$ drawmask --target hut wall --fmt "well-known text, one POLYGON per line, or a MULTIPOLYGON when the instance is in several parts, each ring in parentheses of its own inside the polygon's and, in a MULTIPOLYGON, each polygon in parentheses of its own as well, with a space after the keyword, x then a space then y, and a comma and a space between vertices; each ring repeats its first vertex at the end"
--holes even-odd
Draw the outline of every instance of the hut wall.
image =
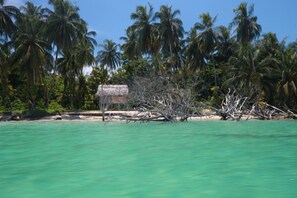
POLYGON ((127 96, 100 96, 100 103, 103 104, 122 104, 127 102, 128 98, 127 96))

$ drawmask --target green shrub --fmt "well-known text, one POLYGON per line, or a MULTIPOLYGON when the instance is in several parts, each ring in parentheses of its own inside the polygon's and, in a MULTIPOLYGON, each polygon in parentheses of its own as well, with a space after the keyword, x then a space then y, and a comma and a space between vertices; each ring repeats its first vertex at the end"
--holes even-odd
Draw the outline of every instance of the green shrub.
POLYGON ((4 108, 0 102, 0 112, 6 112, 5 106, 4 108))
POLYGON ((82 108, 84 110, 94 110, 95 107, 93 106, 95 106, 93 102, 94 101, 85 101, 85 103, 82 108))
POLYGON ((36 105, 36 109, 41 109, 39 110, 45 109, 45 103, 43 99, 42 99, 38 101, 36 105))
POLYGON ((47 108, 48 113, 63 112, 64 110, 64 109, 60 104, 55 101, 51 101, 49 104, 48 109, 47 108))
POLYGON ((0 113, 5 111, 3 110, 5 109, 3 105, 2 104, 2 100, 0 95, 0 113))
POLYGON ((26 110, 27 109, 26 104, 21 101, 20 99, 17 99, 13 101, 12 104, 12 111, 15 112, 22 112, 26 110))

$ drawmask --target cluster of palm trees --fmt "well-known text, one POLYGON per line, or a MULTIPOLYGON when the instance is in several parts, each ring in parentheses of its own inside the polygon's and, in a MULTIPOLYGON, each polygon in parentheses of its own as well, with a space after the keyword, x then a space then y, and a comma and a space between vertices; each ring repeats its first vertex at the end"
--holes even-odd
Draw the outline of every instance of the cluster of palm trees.
POLYGON ((0 15, 1 25, 0 29, 1 43, 1 98, 2 106, 7 108, 12 107, 13 102, 17 99, 27 103, 30 109, 35 108, 39 100, 43 99, 45 106, 48 106, 51 100, 56 100, 55 85, 57 80, 63 80, 63 92, 61 102, 74 108, 75 80, 83 74, 83 67, 86 65, 92 65, 95 60, 93 53, 97 44, 94 38, 96 33, 88 30, 86 22, 82 19, 78 13, 79 8, 69 1, 65 0, 50 0, 49 3, 53 6, 53 10, 37 6, 30 2, 28 2, 19 9, 13 6, 9 6, 5 5, 5 0, 0 0, 0 15), (20 93, 25 91, 25 94, 20 93))
POLYGON ((154 71, 162 78, 175 82, 178 86, 189 87, 196 93, 198 101, 202 99, 209 101, 213 101, 212 105, 220 105, 221 101, 223 95, 230 90, 236 90, 238 94, 250 98, 253 103, 266 102, 287 109, 296 109, 297 101, 297 78, 296 73, 297 69, 296 60, 297 53, 296 48, 296 42, 286 45, 285 40, 279 41, 276 35, 272 33, 261 35, 261 25, 257 23, 257 18, 254 14, 254 5, 249 6, 247 3, 241 3, 234 11, 234 18, 228 27, 215 25, 218 16, 213 17, 208 13, 204 13, 199 16, 199 22, 195 23, 191 29, 187 32, 184 31, 182 22, 178 17, 181 11, 177 10, 173 10, 171 6, 161 6, 159 11, 154 14, 152 5, 136 7, 136 12, 131 14, 131 18, 134 22, 131 26, 127 28, 126 37, 122 37, 125 43, 121 46, 123 53, 123 60, 127 59, 127 62, 145 58, 149 62, 154 71))
POLYGON ((164 5, 160 7, 159 11, 155 12, 152 5, 137 7, 135 12, 131 14, 132 25, 127 28, 125 36, 121 38, 124 44, 120 45, 110 40, 105 40, 95 58, 94 54, 97 44, 95 39, 96 33, 88 30, 87 24, 78 13, 78 7, 68 0, 48 0, 53 10, 32 4, 28 2, 19 9, 15 7, 6 5, 4 0, 0 0, 0 93, 0 107, 8 110, 12 110, 22 103, 26 104, 26 108, 33 109, 37 107, 47 108, 53 104, 72 109, 91 109, 96 107, 97 103, 93 96, 97 85, 101 83, 132 83, 135 76, 146 76, 153 75, 175 84, 180 87, 190 87, 198 100, 207 100, 214 105, 219 104, 224 94, 231 89, 258 102, 263 101, 284 108, 296 109, 297 101, 297 41, 286 45, 284 41, 279 41, 274 33, 269 33, 261 36, 261 28, 254 13, 254 7, 242 2, 234 11, 234 18, 228 27, 215 25, 217 16, 213 17, 208 13, 201 14, 198 21, 187 33, 184 29, 182 21, 179 17, 180 11, 164 5), (98 65, 92 72, 90 76, 85 76, 83 72, 84 65, 98 65))

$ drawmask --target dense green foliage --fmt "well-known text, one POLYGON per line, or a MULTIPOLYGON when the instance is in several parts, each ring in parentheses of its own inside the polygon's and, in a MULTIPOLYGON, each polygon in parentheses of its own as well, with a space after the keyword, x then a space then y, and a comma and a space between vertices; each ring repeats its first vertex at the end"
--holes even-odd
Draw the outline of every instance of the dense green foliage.
POLYGON ((78 109, 87 110, 98 109, 98 102, 94 97, 98 84, 124 84, 132 85, 135 78, 153 76, 161 78, 165 81, 169 81, 179 87, 190 88, 194 94, 195 100, 200 101, 206 101, 211 105, 220 105, 222 97, 230 90, 236 90, 238 94, 248 97, 252 102, 265 102, 286 109, 296 111, 297 99, 297 41, 286 45, 285 41, 279 41, 274 33, 261 34, 261 26, 254 15, 254 6, 242 3, 234 10, 234 17, 229 27, 216 26, 217 16, 212 16, 208 13, 201 13, 198 20, 189 31, 184 30, 182 21, 179 17, 180 11, 168 6, 161 6, 159 10, 155 13, 152 5, 144 6, 138 6, 131 15, 132 25, 127 27, 126 36, 122 36, 123 44, 119 45, 110 40, 106 40, 103 44, 99 45, 99 51, 94 56, 97 43, 95 39, 96 33, 88 30, 87 23, 78 15, 79 8, 67 0, 50 0, 49 3, 53 9, 44 8, 28 2, 19 9, 5 4, 5 0, 0 0, 0 111, 23 111, 42 110, 50 112, 78 109), (86 76, 83 72, 84 66, 94 66, 91 74, 86 76))

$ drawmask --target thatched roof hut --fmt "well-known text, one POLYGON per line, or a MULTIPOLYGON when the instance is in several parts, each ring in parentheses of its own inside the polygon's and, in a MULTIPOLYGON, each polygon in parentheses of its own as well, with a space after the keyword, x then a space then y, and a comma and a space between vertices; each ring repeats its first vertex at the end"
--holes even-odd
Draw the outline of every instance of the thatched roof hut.
POLYGON ((95 96, 100 98, 100 103, 103 103, 108 104, 106 103, 112 104, 116 104, 123 103, 127 102, 127 97, 129 92, 128 87, 127 85, 99 85, 96 93, 95 96))

